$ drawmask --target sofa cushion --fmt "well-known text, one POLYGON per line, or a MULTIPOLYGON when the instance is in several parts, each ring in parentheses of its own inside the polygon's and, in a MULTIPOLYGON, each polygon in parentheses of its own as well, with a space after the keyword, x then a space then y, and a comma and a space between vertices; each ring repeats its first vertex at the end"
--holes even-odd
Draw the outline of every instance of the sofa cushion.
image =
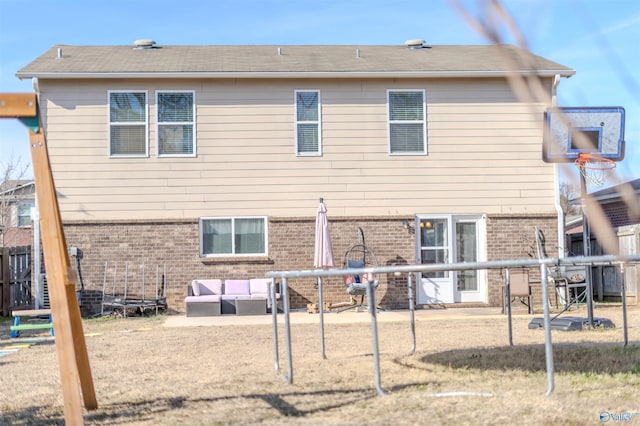
POLYGON ((269 287, 273 279, 271 278, 257 278, 253 279, 250 279, 250 292, 252 295, 259 294, 263 295, 269 293, 269 287))
POLYGON ((251 300, 251 296, 248 294, 224 294, 221 296, 221 300, 225 301, 240 300, 251 300))
MULTIPOLYGON (((270 299, 271 297, 270 293, 255 293, 250 295, 251 299, 261 299, 265 298, 270 299)), ((277 293, 275 294, 276 300, 280 300, 281 298, 281 294, 279 293, 277 293)))
POLYGON ((249 280, 237 280, 229 279, 225 281, 223 294, 228 295, 250 295, 250 289, 249 280))
POLYGON ((198 290, 196 293, 195 287, 193 292, 195 296, 214 295, 218 295, 222 294, 222 281, 219 279, 212 279, 208 280, 194 280, 195 283, 197 283, 198 290))
POLYGON ((200 296, 200 284, 197 280, 193 280, 191 284, 192 290, 192 295, 195 296, 200 296))
POLYGON ((255 294, 252 294, 250 297, 251 300, 265 300, 270 301, 270 295, 267 293, 259 293, 255 294))
POLYGON ((221 295, 201 295, 199 296, 187 296, 185 299, 185 303, 197 303, 216 302, 220 302, 221 300, 221 295))

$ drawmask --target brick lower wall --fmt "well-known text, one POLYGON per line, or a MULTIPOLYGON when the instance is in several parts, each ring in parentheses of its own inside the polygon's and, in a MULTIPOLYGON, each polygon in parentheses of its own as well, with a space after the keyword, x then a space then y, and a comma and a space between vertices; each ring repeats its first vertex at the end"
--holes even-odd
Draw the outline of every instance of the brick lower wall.
POLYGON ((23 228, 8 228, 5 232, 3 237, 4 239, 4 247, 9 247, 26 246, 31 245, 33 241, 31 227, 25 227, 23 228))
MULTIPOLYGON (((81 304, 84 315, 100 312, 100 302, 96 296, 105 287, 107 293, 117 292, 121 294, 124 289, 125 264, 127 269, 127 291, 129 295, 141 295, 143 280, 145 296, 152 296, 165 275, 167 303, 170 309, 184 312, 184 298, 191 280, 199 278, 218 278, 222 279, 263 277, 267 271, 313 269, 315 218, 269 218, 269 258, 223 259, 203 259, 199 257, 199 230, 197 220, 175 221, 96 223, 65 223, 65 231, 68 245, 79 248, 81 275, 87 295, 81 304)), ((352 244, 358 243, 358 227, 362 228, 368 246, 375 254, 378 265, 415 264, 415 236, 411 228, 405 229, 402 224, 403 218, 330 218, 330 230, 336 266, 342 267, 345 253, 352 244)), ((534 227, 539 227, 546 237, 547 250, 553 255, 556 244, 556 216, 536 216, 500 215, 486 218, 488 260, 527 258, 534 236, 534 227)), ((398 277, 388 274, 380 277, 377 299, 380 306, 390 308, 408 308, 406 275, 398 277)), ((299 309, 317 301, 316 282, 314 278, 289 279, 291 307, 299 309)), ((342 277, 323 278, 323 295, 325 303, 338 303, 349 301, 342 277)), ((489 271, 489 305, 500 306, 500 291, 503 281, 500 271, 489 271)))
MULTIPOLYGON (((540 231, 543 238, 546 255, 553 257, 558 257, 557 216, 545 215, 523 216, 500 215, 488 217, 486 225, 487 229, 487 248, 488 260, 502 260, 536 258, 537 254, 535 235, 536 226, 540 231)), ((488 303, 493 306, 501 306, 501 294, 505 279, 503 270, 489 270, 488 275, 488 303)), ((541 287, 533 283, 534 305, 541 306, 541 287)), ((539 282, 540 276, 539 269, 530 268, 530 280, 539 282)))

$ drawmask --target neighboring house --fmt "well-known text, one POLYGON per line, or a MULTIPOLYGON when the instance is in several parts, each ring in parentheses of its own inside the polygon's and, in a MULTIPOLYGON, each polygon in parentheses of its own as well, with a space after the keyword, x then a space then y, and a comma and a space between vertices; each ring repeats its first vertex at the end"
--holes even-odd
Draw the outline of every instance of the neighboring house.
MULTIPOLYGON (((622 255, 635 255, 640 254, 640 195, 640 178, 600 190, 589 194, 601 207, 611 227, 615 232, 618 239, 618 246, 622 255)), ((618 267, 606 266, 596 266, 592 270, 594 295, 598 300, 613 299, 619 299, 621 291, 621 278, 618 267)), ((583 255, 583 237, 582 216, 569 219, 566 225, 567 247, 571 255, 583 255)), ((638 284, 639 270, 637 265, 628 265, 626 272, 626 293, 631 301, 638 302, 638 284)), ((591 254, 596 255, 606 254, 592 231, 590 238, 591 254)))
POLYGON ((33 180, 8 180, 0 184, 0 248, 5 247, 28 246, 32 244, 32 214, 35 207, 35 186, 33 180))
MULTIPOLYGON (((536 226, 545 232, 547 246, 557 250, 559 206, 554 166, 541 161, 543 112, 553 104, 559 78, 574 75, 574 70, 512 46, 427 46, 418 41, 409 46, 160 46, 148 40, 129 46, 55 46, 16 73, 20 79, 36 79, 67 242, 83 251, 84 288, 102 289, 111 279, 111 264, 142 265, 165 266, 169 306, 182 311, 187 285, 194 278, 234 278, 262 276, 269 270, 313 269, 315 216, 321 196, 326 202, 337 267, 342 267, 344 252, 358 240, 358 227, 363 229, 368 248, 374 251, 379 264, 448 262, 526 258, 536 226), (508 82, 514 78, 537 84, 542 98, 534 101, 519 98, 508 82)), ((416 303, 500 304, 501 271, 430 274, 417 282, 416 303)), ((382 307, 407 307, 406 286, 393 276, 383 277, 378 294, 382 307)), ((315 280, 291 280, 291 304, 297 308, 316 301, 315 280)), ((324 285, 326 302, 348 301, 342 280, 334 277, 324 285)))

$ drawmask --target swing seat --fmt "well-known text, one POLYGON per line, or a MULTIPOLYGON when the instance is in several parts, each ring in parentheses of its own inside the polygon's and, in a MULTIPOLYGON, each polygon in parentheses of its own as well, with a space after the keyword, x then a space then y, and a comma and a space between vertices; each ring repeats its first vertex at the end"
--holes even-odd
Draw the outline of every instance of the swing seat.
MULTIPOLYGON (((357 309, 360 307, 364 307, 368 309, 368 304, 364 304, 364 299, 367 293, 367 286, 371 285, 376 289, 379 284, 379 279, 378 274, 364 273, 360 274, 347 275, 344 277, 347 294, 351 295, 351 305, 337 312, 341 312, 350 309, 357 309), (356 301, 355 296, 360 296, 360 302, 356 301)), ((356 244, 349 248, 345 256, 345 267, 348 269, 361 269, 378 266, 374 253, 361 244, 356 244)), ((377 307, 375 308, 381 310, 381 308, 377 307)))

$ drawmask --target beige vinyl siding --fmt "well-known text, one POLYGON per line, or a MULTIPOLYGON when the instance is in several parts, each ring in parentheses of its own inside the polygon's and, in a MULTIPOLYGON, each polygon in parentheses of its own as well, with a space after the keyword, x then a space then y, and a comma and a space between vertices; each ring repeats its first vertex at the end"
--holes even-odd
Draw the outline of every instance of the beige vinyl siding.
POLYGON ((547 105, 528 106, 518 101, 502 79, 370 80, 237 80, 150 80, 40 81, 50 152, 63 220, 77 220, 193 218, 204 216, 262 215, 273 216, 314 216, 320 196, 325 199, 330 215, 355 216, 412 215, 416 213, 554 213, 553 167, 541 161, 542 114, 547 105), (108 158, 107 90, 148 90, 149 110, 149 158, 108 158), (157 158, 155 90, 194 90, 196 102, 197 154, 196 158, 157 158), (425 89, 427 109, 427 155, 389 155, 386 96, 388 89, 425 89), (294 91, 311 89, 321 90, 323 149, 322 157, 296 157, 294 91))

